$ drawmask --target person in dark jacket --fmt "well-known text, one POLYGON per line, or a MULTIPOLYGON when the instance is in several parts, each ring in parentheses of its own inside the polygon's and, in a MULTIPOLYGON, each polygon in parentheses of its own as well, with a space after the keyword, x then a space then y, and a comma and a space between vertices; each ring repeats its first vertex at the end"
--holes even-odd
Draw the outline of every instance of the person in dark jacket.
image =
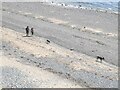
POLYGON ((26 29, 26 36, 28 36, 29 32, 29 26, 27 26, 26 29))
POLYGON ((35 34, 34 33, 34 31, 32 27, 31 29, 31 35, 35 34))

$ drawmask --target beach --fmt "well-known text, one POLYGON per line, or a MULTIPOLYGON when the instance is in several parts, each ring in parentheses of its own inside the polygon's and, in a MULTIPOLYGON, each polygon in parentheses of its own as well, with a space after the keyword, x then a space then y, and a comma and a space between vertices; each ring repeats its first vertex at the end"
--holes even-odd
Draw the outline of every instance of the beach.
POLYGON ((2 66, 1 64, 2 70, 3 78, 2 85, 4 87, 15 87, 19 88, 24 87, 32 88, 36 87, 40 88, 41 87, 45 88, 49 87, 56 88, 91 88, 118 88, 118 20, 118 15, 113 13, 109 13, 95 10, 91 10, 79 8, 71 8, 46 4, 48 3, 36 2, 19 3, 13 2, 6 2, 2 4, 2 26, 1 31, 3 35, 2 40, 1 38, 2 44, 2 53, 3 51, 2 60, 2 66), (25 29, 27 25, 34 28, 35 33, 33 36, 27 37, 25 35, 25 29), (104 57, 106 59, 101 62, 96 61, 96 56, 104 57), (51 43, 45 43, 48 39, 51 43), (10 73, 14 71, 14 74, 10 73), (10 82, 12 78, 13 82, 10 82))

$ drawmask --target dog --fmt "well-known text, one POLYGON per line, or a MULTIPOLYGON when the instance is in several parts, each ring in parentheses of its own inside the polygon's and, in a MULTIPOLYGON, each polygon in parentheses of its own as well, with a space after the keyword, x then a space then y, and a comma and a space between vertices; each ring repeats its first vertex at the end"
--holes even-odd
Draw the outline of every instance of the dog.
POLYGON ((71 51, 75 50, 71 48, 70 51, 71 51))
POLYGON ((45 43, 49 44, 50 42, 50 40, 46 40, 47 42, 45 43))
POLYGON ((97 62, 99 59, 101 63, 103 62, 101 61, 106 59, 103 57, 97 56, 97 62))

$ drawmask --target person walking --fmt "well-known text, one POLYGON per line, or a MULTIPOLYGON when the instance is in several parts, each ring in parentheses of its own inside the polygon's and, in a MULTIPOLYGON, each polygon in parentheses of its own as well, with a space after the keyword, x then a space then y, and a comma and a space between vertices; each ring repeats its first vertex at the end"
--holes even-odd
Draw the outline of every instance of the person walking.
POLYGON ((32 27, 31 29, 31 35, 35 34, 34 33, 34 31, 32 27))
POLYGON ((29 32, 29 26, 27 26, 26 29, 26 36, 28 36, 29 32))

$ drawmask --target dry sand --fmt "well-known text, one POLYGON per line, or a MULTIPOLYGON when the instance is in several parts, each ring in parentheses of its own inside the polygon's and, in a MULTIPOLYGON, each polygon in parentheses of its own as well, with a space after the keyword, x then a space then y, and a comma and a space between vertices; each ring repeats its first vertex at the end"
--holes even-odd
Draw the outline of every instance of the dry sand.
POLYGON ((66 87, 67 88, 71 87, 78 88, 88 87, 99 88, 97 87, 104 88, 118 88, 118 66, 117 68, 118 60, 118 24, 117 19, 118 15, 116 14, 89 10, 70 8, 61 7, 48 5, 49 4, 37 3, 17 3, 2 3, 3 8, 2 17, 2 24, 3 28, 1 30, 3 37, 1 40, 3 44, 1 45, 2 47, 1 52, 3 52, 0 68, 2 68, 2 80, 3 80, 1 85, 4 87, 32 87, 30 88, 37 87, 46 88, 51 87, 58 88, 58 87, 62 88, 66 87), (26 37, 24 34, 25 27, 28 25, 35 28, 35 35, 31 37, 26 37), (101 63, 96 61, 96 56, 98 55, 103 57, 106 59, 101 63), (50 40, 50 44, 46 44, 46 40, 50 40))
POLYGON ((105 62, 101 63, 100 62, 96 62, 96 59, 88 56, 84 54, 78 53, 62 47, 52 42, 50 44, 46 44, 46 39, 44 38, 40 38, 35 36, 31 37, 24 37, 24 34, 16 32, 16 31, 5 28, 4 27, 2 32, 3 36, 3 39, 2 37, 3 46, 2 44, 3 49, 2 64, 0 67, 2 67, 2 86, 5 87, 12 87, 17 88, 24 87, 28 87, 35 88, 33 87, 44 88, 52 87, 56 88, 61 87, 59 88, 65 87, 67 88, 72 87, 76 88, 91 87, 99 87, 108 88, 119 87, 117 86, 118 80, 118 71, 116 66, 109 64, 105 62))

